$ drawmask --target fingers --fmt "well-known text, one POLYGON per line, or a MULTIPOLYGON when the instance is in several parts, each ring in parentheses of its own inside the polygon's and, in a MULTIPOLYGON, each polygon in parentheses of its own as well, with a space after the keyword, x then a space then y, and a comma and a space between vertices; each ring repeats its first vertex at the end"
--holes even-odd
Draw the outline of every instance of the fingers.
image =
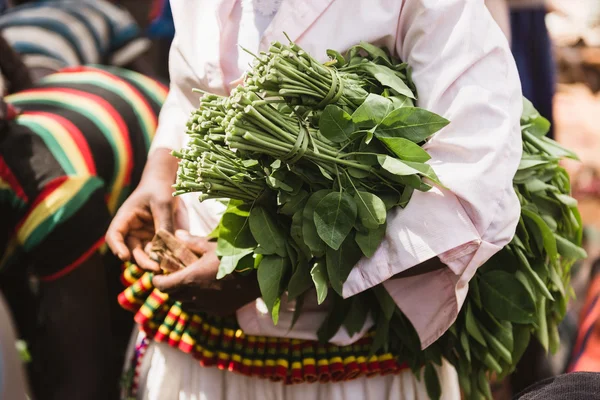
POLYGON ((110 249, 117 257, 123 261, 127 261, 131 259, 131 254, 125 242, 125 237, 127 234, 129 227, 129 217, 123 213, 117 213, 110 225, 106 235, 106 241, 110 249))
POLYGON ((175 235, 182 243, 196 254, 201 255, 211 251, 215 249, 215 244, 211 242, 205 238, 190 235, 189 232, 182 230, 176 230, 175 235))
POLYGON ((127 208, 121 208, 112 221, 108 229, 106 236, 106 242, 111 250, 117 257, 123 261, 129 261, 131 258, 131 252, 126 243, 126 237, 134 232, 138 233, 145 225, 152 221, 152 216, 149 211, 142 209, 127 210, 127 208))
POLYGON ((172 273, 167 275, 158 275, 154 276, 152 282, 155 287, 162 292, 169 293, 179 289, 184 285, 184 282, 188 281, 189 270, 187 268, 172 273))
POLYGON ((151 203, 150 207, 154 222, 155 230, 163 229, 169 232, 173 232, 174 221, 173 208, 173 202, 171 198, 167 201, 160 201, 151 203))
POLYGON ((188 286, 195 287, 199 289, 216 289, 220 286, 219 282, 215 282, 219 263, 218 257, 212 253, 204 256, 194 263, 191 264, 185 268, 167 275, 158 275, 153 278, 153 283, 156 288, 167 293, 188 286))
POLYGON ((160 272, 160 267, 158 263, 152 260, 144 250, 145 242, 139 238, 134 236, 127 236, 127 245, 131 250, 134 258, 138 266, 146 270, 154 272, 160 272))

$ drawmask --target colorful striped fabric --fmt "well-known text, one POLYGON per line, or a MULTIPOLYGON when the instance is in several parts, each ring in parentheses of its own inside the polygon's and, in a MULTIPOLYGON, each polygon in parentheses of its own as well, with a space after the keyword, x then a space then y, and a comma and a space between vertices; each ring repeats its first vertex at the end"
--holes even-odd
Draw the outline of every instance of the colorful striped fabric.
MULTIPOLYGON (((155 289, 152 284, 152 274, 144 271, 132 264, 128 264, 121 277, 127 288, 118 298, 122 307, 135 313, 134 319, 149 339, 164 343, 196 358, 202 366, 217 368, 250 376, 293 384, 308 382, 332 382, 355 379, 360 376, 384 375, 398 373, 407 368, 405 364, 399 363, 392 354, 383 352, 369 355, 374 333, 370 333, 352 345, 339 346, 311 341, 246 335, 237 324, 235 318, 219 318, 200 313, 187 313, 179 302, 169 299, 168 295, 155 289)), ((125 375, 129 380, 127 385, 131 390, 135 390, 135 379, 140 353, 132 361, 125 375)))
POLYGON ((600 372, 600 273, 596 273, 589 287, 585 301, 581 311, 577 337, 569 365, 568 372, 600 372))
POLYGON ((114 68, 107 70, 95 67, 74 67, 46 77, 33 88, 7 97, 6 101, 21 110, 21 114, 9 124, 9 128, 0 138, 0 270, 26 262, 44 279, 55 279, 75 268, 102 245, 104 234, 112 216, 137 183, 141 175, 149 147, 157 125, 157 115, 167 93, 166 87, 152 80, 132 72, 114 68))
POLYGON ((102 63, 123 66, 131 62, 149 47, 149 41, 141 36, 141 31, 131 15, 125 10, 109 2, 102 0, 92 1, 55 0, 32 2, 6 10, 0 17, 0 29, 6 39, 17 52, 21 53, 25 62, 30 68, 41 67, 54 69, 58 66, 63 67, 102 63))

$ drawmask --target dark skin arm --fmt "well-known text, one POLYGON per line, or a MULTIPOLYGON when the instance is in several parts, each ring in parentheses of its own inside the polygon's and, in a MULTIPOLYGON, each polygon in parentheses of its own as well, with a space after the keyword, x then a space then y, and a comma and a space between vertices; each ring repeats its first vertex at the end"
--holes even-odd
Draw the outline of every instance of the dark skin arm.
POLYGON ((191 311, 201 311, 220 316, 226 316, 234 314, 236 310, 260 297, 260 292, 255 273, 246 275, 238 274, 232 274, 218 281, 216 278, 220 262, 216 253, 216 243, 200 237, 189 235, 186 231, 178 230, 175 235, 182 243, 200 257, 199 260, 176 272, 166 275, 158 275, 153 278, 153 283, 155 287, 180 301, 191 311), (215 282, 219 285, 206 285, 215 282))
MULTIPOLYGON (((147 255, 148 245, 158 230, 162 229, 173 233, 175 208, 172 185, 175 180, 177 169, 177 159, 166 149, 157 149, 152 153, 147 162, 140 184, 121 207, 110 225, 106 237, 107 242, 112 251, 123 261, 135 260, 139 267, 152 272, 160 272, 159 264, 147 255)), ((178 237, 184 244, 198 255, 201 259, 182 270, 169 275, 156 275, 153 281, 156 287, 182 301, 192 310, 211 312, 220 315, 231 315, 235 310, 260 296, 255 276, 232 275, 227 279, 220 280, 222 290, 198 288, 207 286, 204 282, 215 282, 220 260, 216 255, 216 244, 202 238, 189 236, 179 232, 178 237)))
MULTIPOLYGON (((236 310, 260 297, 260 292, 255 274, 244 275, 234 274, 217 281, 216 277, 219 265, 219 260, 216 254, 216 244, 204 238, 190 236, 186 231, 177 231, 176 236, 181 242, 200 257, 198 261, 181 270, 168 275, 156 275, 152 281, 156 288, 180 301, 191 311, 202 311, 222 316, 232 315, 236 310), (207 283, 219 282, 221 289, 206 288, 207 283)), ((442 269, 446 266, 436 257, 396 275, 390 279, 395 279, 415 276, 442 269)))

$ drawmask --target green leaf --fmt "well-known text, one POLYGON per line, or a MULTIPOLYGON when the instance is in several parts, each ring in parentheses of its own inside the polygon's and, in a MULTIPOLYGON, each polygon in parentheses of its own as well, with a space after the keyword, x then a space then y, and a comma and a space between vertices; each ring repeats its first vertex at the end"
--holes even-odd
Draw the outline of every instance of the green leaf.
POLYGON ((219 279, 232 272, 236 267, 238 262, 245 256, 253 252, 257 244, 250 230, 248 220, 249 213, 245 208, 234 203, 230 203, 229 207, 221 219, 216 252, 221 259, 217 277, 219 279))
POLYGON ((546 298, 542 297, 538 300, 537 315, 537 328, 535 332, 537 339, 547 353, 549 346, 549 341, 547 320, 546 309, 546 298))
POLYGON ((485 324, 480 325, 480 329, 486 340, 489 349, 494 351, 496 355, 497 355, 502 359, 510 365, 512 361, 511 351, 507 348, 493 335, 485 328, 485 324))
POLYGON ((524 131, 522 133, 524 141, 530 143, 537 148, 544 152, 550 156, 558 158, 562 158, 564 157, 576 160, 580 160, 575 153, 561 146, 561 145, 554 141, 545 137, 537 137, 531 133, 524 131))
POLYGON ((302 254, 308 259, 312 258, 312 254, 310 250, 304 241, 303 236, 303 209, 298 209, 292 218, 292 223, 290 229, 290 235, 293 241, 296 245, 302 254))
POLYGON ((585 250, 566 239, 561 236, 555 234, 554 236, 556 240, 557 246, 558 251, 561 256, 572 260, 583 259, 587 257, 587 254, 585 250))
POLYGON ((314 221, 318 235, 329 247, 335 250, 339 249, 353 227, 357 214, 357 206, 353 198, 346 193, 334 192, 326 195, 317 205, 314 212, 314 221))
POLYGON ((321 115, 319 122, 319 128, 322 135, 333 143, 341 143, 350 140, 350 136, 356 129, 356 128, 352 120, 352 116, 334 104, 326 106, 321 115))
POLYGON ((514 365, 518 363, 526 350, 529 344, 530 340, 530 329, 528 326, 520 325, 513 325, 514 349, 513 347, 512 358, 514 365))
POLYGON ((301 189, 297 194, 291 196, 291 198, 282 205, 279 209, 279 213, 290 216, 292 216, 300 209, 304 206, 309 197, 309 193, 305 190, 301 189))
POLYGON ((390 151, 403 160, 419 162, 423 162, 427 161, 432 157, 421 147, 408 139, 396 137, 378 137, 378 139, 386 145, 390 151))
POLYGON ((288 299, 292 300, 296 298, 307 290, 311 287, 313 283, 310 271, 310 267, 307 261, 302 257, 300 257, 299 262, 296 269, 292 275, 288 284, 288 299))
POLYGON ((334 50, 330 49, 329 48, 326 52, 326 53, 332 60, 336 60, 337 61, 336 66, 338 69, 346 64, 346 61, 344 57, 338 52, 334 50))
POLYGON ((305 292, 297 297, 294 306, 294 310, 290 327, 291 331, 294 327, 298 319, 302 312, 304 303, 305 296, 305 292))
POLYGON ((383 314, 379 314, 375 328, 375 335, 368 354, 369 358, 388 345, 389 339, 390 324, 383 314))
POLYGON ((329 247, 326 250, 326 265, 329 281, 333 289, 341 296, 342 294, 343 285, 352 269, 362 255, 360 250, 354 242, 353 235, 349 235, 339 248, 336 250, 329 247))
POLYGON ((537 214, 523 207, 522 211, 522 215, 532 221, 536 225, 538 230, 542 237, 542 241, 545 249, 549 256, 552 260, 556 259, 557 255, 557 244, 553 234, 551 230, 543 219, 537 214))
POLYGON ((293 188, 279 179, 278 179, 274 176, 269 176, 267 177, 266 178, 266 182, 271 188, 276 189, 280 189, 284 191, 291 192, 293 191, 293 188))
POLYGON ((275 324, 277 323, 278 309, 281 295, 284 289, 283 286, 284 280, 290 269, 289 258, 281 257, 274 255, 268 255, 264 257, 259 265, 257 273, 257 278, 262 298, 273 318, 275 324))
POLYGON ((388 114, 392 109, 392 104, 390 100, 382 96, 376 94, 370 93, 365 100, 354 112, 351 118, 354 123, 360 123, 369 121, 377 124, 384 120, 388 114))
POLYGON ((361 41, 360 44, 354 47, 359 48, 365 51, 368 55, 374 59, 379 57, 386 61, 388 64, 392 64, 386 52, 382 49, 378 47, 367 42, 361 41))
POLYGON ((324 189, 313 193, 304 207, 302 217, 302 237, 305 243, 315 255, 319 256, 324 254, 326 247, 325 242, 321 240, 317 232, 314 220, 314 214, 317 204, 328 194, 332 192, 328 189, 324 189))
POLYGON ((519 262, 523 268, 520 270, 528 274, 530 282, 534 284, 539 291, 547 298, 551 300, 554 300, 552 295, 548 289, 548 288, 539 275, 531 266, 527 258, 523 252, 518 248, 514 248, 514 252, 517 257, 519 262))
POLYGON ((394 110, 395 109, 405 107, 414 107, 414 101, 411 99, 405 96, 401 95, 398 96, 391 96, 388 98, 392 101, 394 110))
POLYGON ((286 256, 285 240, 285 236, 273 218, 263 207, 256 206, 252 208, 249 217, 249 224, 252 234, 260 246, 269 254, 276 254, 282 257, 286 256))
POLYGON ((252 249, 238 249, 234 255, 222 256, 219 265, 219 269, 217 272, 217 279, 221 279, 227 275, 233 272, 237 267, 240 261, 249 254, 252 254, 252 249))
POLYGON ((372 290, 376 297, 382 312, 385 318, 390 322, 393 316, 396 309, 396 304, 393 299, 382 284, 372 288, 372 290))
POLYGON ((482 302, 485 309, 496 318, 500 320, 506 320, 518 323, 531 323, 535 321, 535 314, 536 308, 523 284, 510 273, 500 270, 494 270, 481 275, 480 284, 480 293, 482 302))
POLYGON ((270 311, 271 315, 274 325, 277 325, 278 323, 279 316, 280 312, 281 300, 280 298, 276 298, 272 308, 270 311))
POLYGON ((386 221, 386 208, 384 202, 377 196, 371 193, 362 191, 357 191, 354 196, 354 198, 357 208, 358 217, 362 225, 370 229, 375 229, 377 228, 386 221))
MULTIPOLYGON (((247 271, 255 269, 254 268, 255 261, 254 256, 254 254, 250 253, 249 253, 237 262, 237 264, 235 267, 235 271, 238 272, 243 272, 247 271)), ((223 260, 220 261, 223 262, 223 260)))
POLYGON ((392 174, 400 176, 419 175, 420 173, 419 171, 400 160, 387 155, 378 155, 377 159, 381 167, 392 174))
POLYGON ((472 312, 471 305, 468 303, 465 321, 467 331, 471 337, 472 337, 483 346, 487 347, 484 337, 480 330, 479 330, 477 322, 472 312))
POLYGON ((371 62, 360 64, 360 68, 369 73, 383 85, 395 90, 399 94, 406 96, 412 99, 416 99, 412 91, 400 77, 396 75, 394 71, 384 66, 378 65, 371 62))
POLYGON ((257 160, 251 159, 247 160, 243 160, 242 163, 245 166, 243 167, 250 168, 256 166, 259 164, 257 160))
POLYGON ((343 325, 346 329, 349 336, 352 336, 356 333, 360 332, 364 325, 369 312, 369 308, 368 303, 364 301, 360 296, 354 296, 349 299, 345 301, 351 302, 349 310, 343 323, 343 325))
POLYGON ((441 398, 441 387, 438 375, 436 370, 433 364, 427 364, 424 374, 425 382, 427 393, 430 399, 435 400, 441 398))
POLYGON ((528 123, 530 120, 538 118, 540 115, 531 102, 526 97, 522 97, 523 104, 523 108, 521 116, 521 123, 524 124, 528 123))
POLYGON ((322 175, 327 179, 333 181, 334 179, 332 175, 324 168, 320 165, 317 165, 318 168, 322 175))
POLYGON ((465 356, 468 362, 471 363, 471 358, 469 341, 467 333, 465 331, 461 331, 459 340, 464 352, 465 352, 465 356))
POLYGON ((366 232, 357 232, 355 236, 355 240, 364 255, 369 258, 372 257, 375 252, 381 243, 385 235, 386 231, 386 224, 381 224, 378 228, 370 230, 366 232))
POLYGON ((405 161, 404 163, 420 172, 420 174, 438 185, 443 188, 445 188, 439 180, 438 176, 430 165, 425 163, 409 161, 405 161))
POLYGON ((316 261, 310 272, 312 279, 316 289, 317 297, 318 304, 320 304, 326 299, 328 291, 328 283, 329 285, 325 263, 322 261, 316 261))
POLYGON ((336 333, 341 327, 345 319, 350 308, 349 302, 343 300, 341 297, 334 295, 330 312, 325 320, 319 328, 317 332, 318 340, 322 343, 327 343, 336 333))
POLYGON ((577 207, 578 205, 578 201, 572 197, 567 195, 556 193, 554 195, 557 199, 558 200, 568 207, 577 207))
POLYGON ((388 137, 399 137, 407 139, 415 143, 419 143, 424 141, 429 137, 450 123, 449 121, 438 115, 417 107, 405 107, 391 111, 379 125, 375 132, 375 136, 379 138, 388 137))

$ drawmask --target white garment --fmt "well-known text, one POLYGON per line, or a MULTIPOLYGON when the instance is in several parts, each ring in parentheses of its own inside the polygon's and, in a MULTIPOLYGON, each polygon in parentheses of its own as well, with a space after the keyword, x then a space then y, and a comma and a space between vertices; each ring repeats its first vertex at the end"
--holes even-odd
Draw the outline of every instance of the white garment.
MULTIPOLYGON (((324 62, 327 48, 344 51, 361 40, 385 46, 410 64, 419 94, 418 105, 446 117, 451 123, 429 140, 425 147, 432 157, 430 163, 448 190, 434 189, 426 193, 416 192, 406 209, 393 210, 388 216, 388 228, 383 243, 372 258, 361 260, 352 271, 344 287, 345 298, 382 283, 414 325, 424 348, 439 338, 454 321, 468 291, 468 283, 480 266, 512 239, 519 216, 519 204, 512 187, 512 180, 521 156, 520 116, 522 109, 520 85, 515 64, 506 40, 481 0, 284 0, 257 47, 248 49, 254 52, 267 49, 271 40, 285 41, 284 31, 304 49, 324 62), (416 277, 388 280, 393 276, 436 256, 449 268, 416 277)), ((184 145, 186 119, 199 102, 191 90, 195 87, 218 94, 227 94, 231 88, 230 83, 244 73, 237 45, 241 34, 239 21, 235 19, 236 0, 179 0, 171 2, 176 31, 170 55, 171 90, 161 113, 153 148, 178 149, 184 145)), ((274 326, 258 300, 237 311, 238 323, 247 334, 315 339, 319 322, 327 313, 326 307, 314 309, 315 317, 302 326, 291 329, 284 322, 274 326)), ((194 378, 183 378, 184 371, 176 354, 164 351, 166 371, 175 371, 166 384, 173 382, 183 392, 197 393, 188 385, 212 375, 220 391, 217 398, 226 398, 225 381, 216 379, 221 373, 198 370, 194 378)), ((218 220, 218 202, 197 203, 195 195, 187 195, 184 200, 191 213, 205 227, 218 220)), ((240 384, 238 391, 250 393, 253 384, 240 377, 225 376, 227 385, 240 384)), ((333 343, 346 344, 355 341, 342 328, 332 339, 333 343)), ((294 306, 281 307, 280 321, 288 321, 294 306)), ((312 385, 298 385, 298 396, 309 397, 312 385)), ((375 398, 386 398, 385 385, 381 383, 382 392, 375 398)), ((400 375, 389 379, 397 386, 402 379, 400 375)))
MULTIPOLYGON (((365 377, 346 382, 285 385, 254 377, 249 377, 211 367, 202 367, 193 357, 163 343, 151 342, 147 348, 138 371, 140 377, 136 399, 141 400, 425 400, 429 399, 423 381, 418 381, 409 369, 396 375, 365 377)), ((442 391, 441 400, 460 400, 457 373, 449 363, 444 362, 441 368, 437 369, 442 391)), ((140 332, 134 339, 139 340, 145 335, 140 332)), ((134 340, 131 347, 127 359, 131 358, 134 340)))
MULTIPOLYGON (((406 209, 393 210, 388 217, 388 229, 382 245, 372 258, 361 260, 351 273, 344 286, 344 296, 349 297, 383 282, 397 304, 413 323, 424 347, 436 340, 454 321, 468 290, 468 283, 478 267, 510 241, 519 218, 519 204, 512 187, 512 180, 521 156, 521 143, 519 121, 522 108, 520 86, 515 64, 506 40, 486 9, 482 0, 302 0, 285 0, 264 35, 257 50, 266 50, 272 40, 285 41, 283 30, 307 51, 323 60, 327 47, 342 51, 359 42, 366 41, 388 47, 411 65, 419 94, 418 105, 448 118, 452 122, 425 145, 432 158, 430 162, 448 191, 436 189, 426 193, 416 192, 406 209), (448 265, 447 269, 415 277, 386 281, 391 277, 436 256, 448 265)), ((188 116, 199 100, 190 90, 195 87, 224 95, 232 86, 228 84, 241 75, 237 42, 240 35, 238 22, 232 19, 235 0, 179 0, 171 3, 177 33, 170 53, 171 90, 162 111, 153 147, 181 148, 185 140, 185 124, 188 116)), ((275 327, 261 308, 250 305, 238 311, 239 324, 251 334, 294 337, 295 332, 282 325, 275 327)), ((214 210, 197 203, 193 194, 187 197, 186 205, 215 219, 214 210)), ((335 338, 341 344, 352 340, 342 328, 335 338)))

